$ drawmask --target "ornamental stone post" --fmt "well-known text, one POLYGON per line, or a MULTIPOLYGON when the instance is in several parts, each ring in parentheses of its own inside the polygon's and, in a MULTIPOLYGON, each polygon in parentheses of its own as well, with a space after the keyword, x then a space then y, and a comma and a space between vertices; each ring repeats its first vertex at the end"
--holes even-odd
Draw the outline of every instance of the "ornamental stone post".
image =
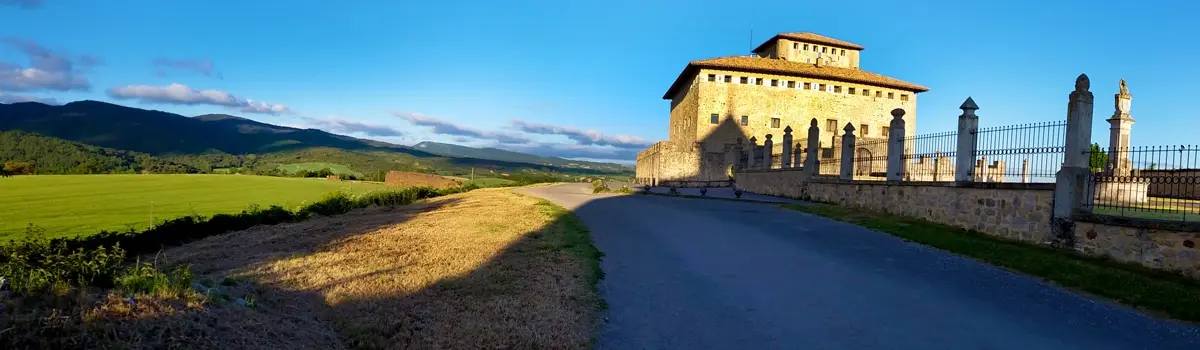
POLYGON ((903 118, 905 110, 898 108, 891 111, 893 118, 890 122, 887 150, 887 174, 886 176, 888 181, 902 181, 904 170, 904 162, 903 162, 905 131, 906 123, 903 118))
POLYGON ((842 137, 841 162, 840 167, 840 178, 844 180, 852 180, 853 176, 855 145, 855 141, 856 137, 853 133, 855 129, 852 123, 848 123, 844 129, 845 133, 842 137))

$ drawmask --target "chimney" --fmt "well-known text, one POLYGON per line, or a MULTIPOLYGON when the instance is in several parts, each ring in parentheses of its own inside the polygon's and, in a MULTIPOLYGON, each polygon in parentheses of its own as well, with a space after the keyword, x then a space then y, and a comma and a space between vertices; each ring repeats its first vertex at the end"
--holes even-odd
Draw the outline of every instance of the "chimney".
POLYGON ((819 68, 823 66, 823 57, 821 53, 818 53, 818 56, 816 60, 815 66, 819 68))

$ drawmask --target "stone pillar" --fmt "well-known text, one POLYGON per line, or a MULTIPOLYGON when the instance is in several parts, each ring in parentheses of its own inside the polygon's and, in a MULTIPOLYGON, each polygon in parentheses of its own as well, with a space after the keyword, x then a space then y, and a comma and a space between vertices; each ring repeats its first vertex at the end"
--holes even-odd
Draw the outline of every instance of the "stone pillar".
POLYGON ((807 148, 807 153, 804 167, 806 172, 811 176, 819 175, 820 130, 819 130, 817 118, 812 118, 808 131, 807 148))
POLYGON ((792 149, 793 139, 792 130, 789 126, 785 127, 784 132, 781 159, 781 168, 790 168, 792 165, 792 159, 793 147, 792 149))
POLYGON ((853 133, 855 129, 851 123, 848 123, 844 129, 845 133, 842 137, 841 162, 840 167, 840 178, 844 180, 852 180, 853 178, 855 146, 855 136, 853 133))
POLYGON ((803 156, 806 152, 802 152, 804 145, 800 143, 796 143, 793 149, 793 167, 803 167, 803 156))
POLYGON ((1074 227, 1073 214, 1083 208, 1085 199, 1090 202, 1093 196, 1086 193, 1086 186, 1089 176, 1089 156, 1087 152, 1090 150, 1094 95, 1089 91, 1090 85, 1089 77, 1082 73, 1075 82, 1075 89, 1069 96, 1065 143, 1065 161, 1056 178, 1052 224, 1052 233, 1046 242, 1056 247, 1074 248, 1074 227))
POLYGON ((772 160, 773 146, 772 135, 767 133, 766 138, 763 145, 762 166, 760 166, 764 169, 770 169, 773 165, 772 160))
POLYGON ((730 146, 726 152, 725 163, 727 167, 732 166, 737 170, 743 169, 744 167, 741 163, 741 156, 743 153, 743 141, 741 137, 738 137, 733 145, 730 146))
POLYGON ((889 129, 888 143, 886 152, 887 160, 887 172, 886 177, 888 181, 902 181, 904 170, 904 164, 903 160, 905 131, 906 123, 903 118, 905 111, 899 108, 891 110, 893 118, 890 122, 889 129))
POLYGON ((1107 168, 1105 174, 1109 176, 1126 177, 1132 175, 1133 166, 1129 158, 1131 127, 1135 121, 1130 114, 1131 100, 1132 96, 1128 91, 1125 81, 1120 79, 1120 92, 1114 96, 1115 111, 1112 117, 1106 120, 1110 123, 1110 137, 1107 168))
POLYGON ((749 140, 747 159, 747 168, 752 169, 757 168, 756 153, 758 150, 757 138, 752 136, 749 140))
POLYGON ((970 96, 969 96, 959 108, 964 112, 959 116, 958 125, 957 155, 956 158, 955 181, 961 183, 973 182, 975 179, 975 171, 976 131, 978 127, 978 118, 974 113, 979 108, 970 96))
POLYGON ((1031 183, 1031 175, 1029 167, 1029 159, 1025 159, 1022 161, 1021 174, 1021 183, 1031 183))

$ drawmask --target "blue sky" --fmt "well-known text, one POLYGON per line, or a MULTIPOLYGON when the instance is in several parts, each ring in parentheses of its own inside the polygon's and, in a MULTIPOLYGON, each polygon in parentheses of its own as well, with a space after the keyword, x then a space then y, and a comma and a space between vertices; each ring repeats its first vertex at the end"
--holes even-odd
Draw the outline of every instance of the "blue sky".
POLYGON ((431 140, 571 157, 630 160, 645 144, 666 138, 669 102, 659 99, 689 60, 745 53, 777 32, 810 31, 864 45, 862 69, 929 86, 931 91, 918 96, 917 133, 954 130, 959 106, 968 95, 978 101, 982 126, 1064 120, 1067 96, 1078 73, 1089 74, 1096 98, 1094 141, 1107 144, 1106 122, 1120 78, 1126 79, 1133 95, 1134 145, 1194 144, 1200 123, 1196 109, 1185 107, 1200 91, 1192 81, 1200 80, 1198 3, 1182 1, 1156 6, 1130 1, 1064 1, 1010 2, 904 1, 804 2, 790 1, 542 1, 182 1, 0 0, 0 101, 35 98, 63 102, 92 99, 189 115, 225 113, 277 124, 308 127, 403 144, 431 140))

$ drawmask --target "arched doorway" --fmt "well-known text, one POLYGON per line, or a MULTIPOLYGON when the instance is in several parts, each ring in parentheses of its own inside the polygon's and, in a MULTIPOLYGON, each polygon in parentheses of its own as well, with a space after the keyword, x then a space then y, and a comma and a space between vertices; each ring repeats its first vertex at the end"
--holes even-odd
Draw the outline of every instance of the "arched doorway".
POLYGON ((855 176, 870 176, 873 170, 873 159, 871 151, 865 148, 858 148, 855 152, 855 167, 854 172, 855 176))

